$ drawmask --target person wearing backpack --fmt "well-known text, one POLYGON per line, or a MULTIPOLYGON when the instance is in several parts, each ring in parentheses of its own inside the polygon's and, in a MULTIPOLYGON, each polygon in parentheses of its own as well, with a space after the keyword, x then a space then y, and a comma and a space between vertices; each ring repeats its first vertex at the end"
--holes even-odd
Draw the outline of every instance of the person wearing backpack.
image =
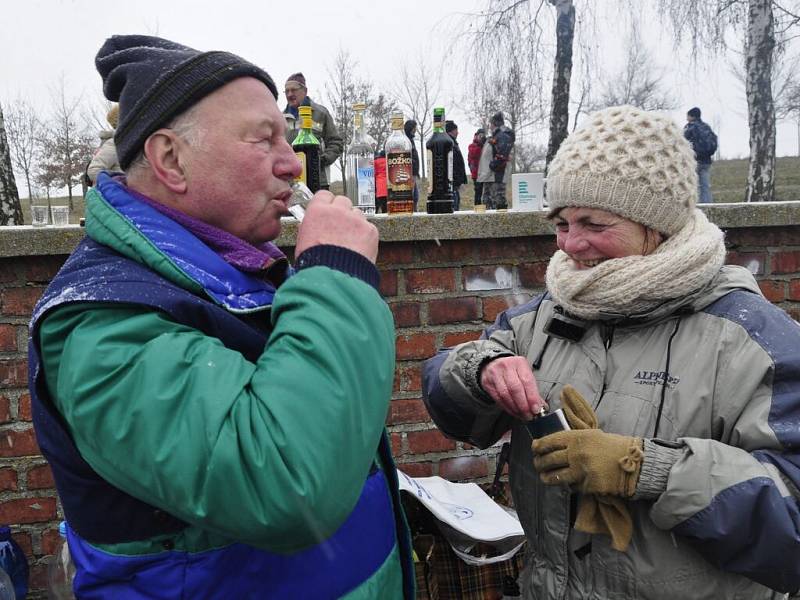
POLYGON ((697 107, 693 107, 687 113, 687 123, 684 128, 684 137, 692 144, 697 164, 699 203, 713 203, 710 187, 710 170, 713 160, 712 158, 717 149, 717 137, 708 124, 701 120, 701 110, 697 107))

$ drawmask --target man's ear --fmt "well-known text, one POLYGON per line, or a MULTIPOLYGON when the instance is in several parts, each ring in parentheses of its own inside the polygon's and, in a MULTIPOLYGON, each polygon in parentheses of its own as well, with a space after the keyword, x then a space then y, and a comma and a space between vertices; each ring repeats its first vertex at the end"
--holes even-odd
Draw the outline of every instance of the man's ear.
POLYGON ((178 194, 186 193, 187 186, 186 175, 184 167, 184 157, 180 154, 188 149, 185 143, 170 129, 160 129, 149 136, 144 145, 144 153, 156 178, 171 191, 178 194))

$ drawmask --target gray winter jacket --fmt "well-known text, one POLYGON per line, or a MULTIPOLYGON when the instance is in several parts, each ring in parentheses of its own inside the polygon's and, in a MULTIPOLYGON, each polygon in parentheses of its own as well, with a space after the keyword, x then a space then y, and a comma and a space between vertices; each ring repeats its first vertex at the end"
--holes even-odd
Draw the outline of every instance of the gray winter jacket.
POLYGON ((512 430, 511 483, 514 501, 529 541, 526 568, 520 579, 526 599, 680 599, 704 600, 784 598, 780 593, 800 589, 800 326, 763 297, 748 270, 727 265, 707 288, 688 298, 668 302, 636 322, 615 321, 591 322, 579 342, 546 335, 543 330, 555 306, 546 294, 502 314, 480 339, 443 351, 427 362, 424 375, 425 402, 435 422, 447 435, 483 448, 494 444, 507 430, 512 430), (543 486, 532 466, 531 439, 523 424, 500 410, 478 385, 480 365, 494 357, 523 354, 532 363, 541 395, 553 410, 558 407, 562 385, 571 384, 595 407, 602 430, 645 438, 645 457, 636 495, 628 503, 634 524, 633 540, 625 553, 611 549, 608 536, 590 535, 573 530, 577 497, 564 487, 543 486))

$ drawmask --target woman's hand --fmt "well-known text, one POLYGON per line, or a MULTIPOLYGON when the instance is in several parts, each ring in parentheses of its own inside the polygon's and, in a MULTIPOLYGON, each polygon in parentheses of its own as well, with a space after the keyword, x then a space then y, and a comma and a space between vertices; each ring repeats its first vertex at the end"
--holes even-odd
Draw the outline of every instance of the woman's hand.
POLYGON ((484 391, 504 410, 520 420, 527 421, 531 420, 546 404, 540 395, 534 374, 526 358, 519 356, 497 358, 485 364, 480 372, 480 384, 484 391))

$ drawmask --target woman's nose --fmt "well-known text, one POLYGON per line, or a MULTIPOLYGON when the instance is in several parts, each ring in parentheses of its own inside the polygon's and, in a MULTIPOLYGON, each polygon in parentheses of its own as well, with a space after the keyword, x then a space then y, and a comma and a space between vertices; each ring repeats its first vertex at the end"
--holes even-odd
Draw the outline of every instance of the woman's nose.
POLYGON ((580 229, 573 228, 566 232, 563 232, 561 238, 562 246, 562 250, 568 253, 573 253, 585 250, 588 246, 588 242, 580 229))

